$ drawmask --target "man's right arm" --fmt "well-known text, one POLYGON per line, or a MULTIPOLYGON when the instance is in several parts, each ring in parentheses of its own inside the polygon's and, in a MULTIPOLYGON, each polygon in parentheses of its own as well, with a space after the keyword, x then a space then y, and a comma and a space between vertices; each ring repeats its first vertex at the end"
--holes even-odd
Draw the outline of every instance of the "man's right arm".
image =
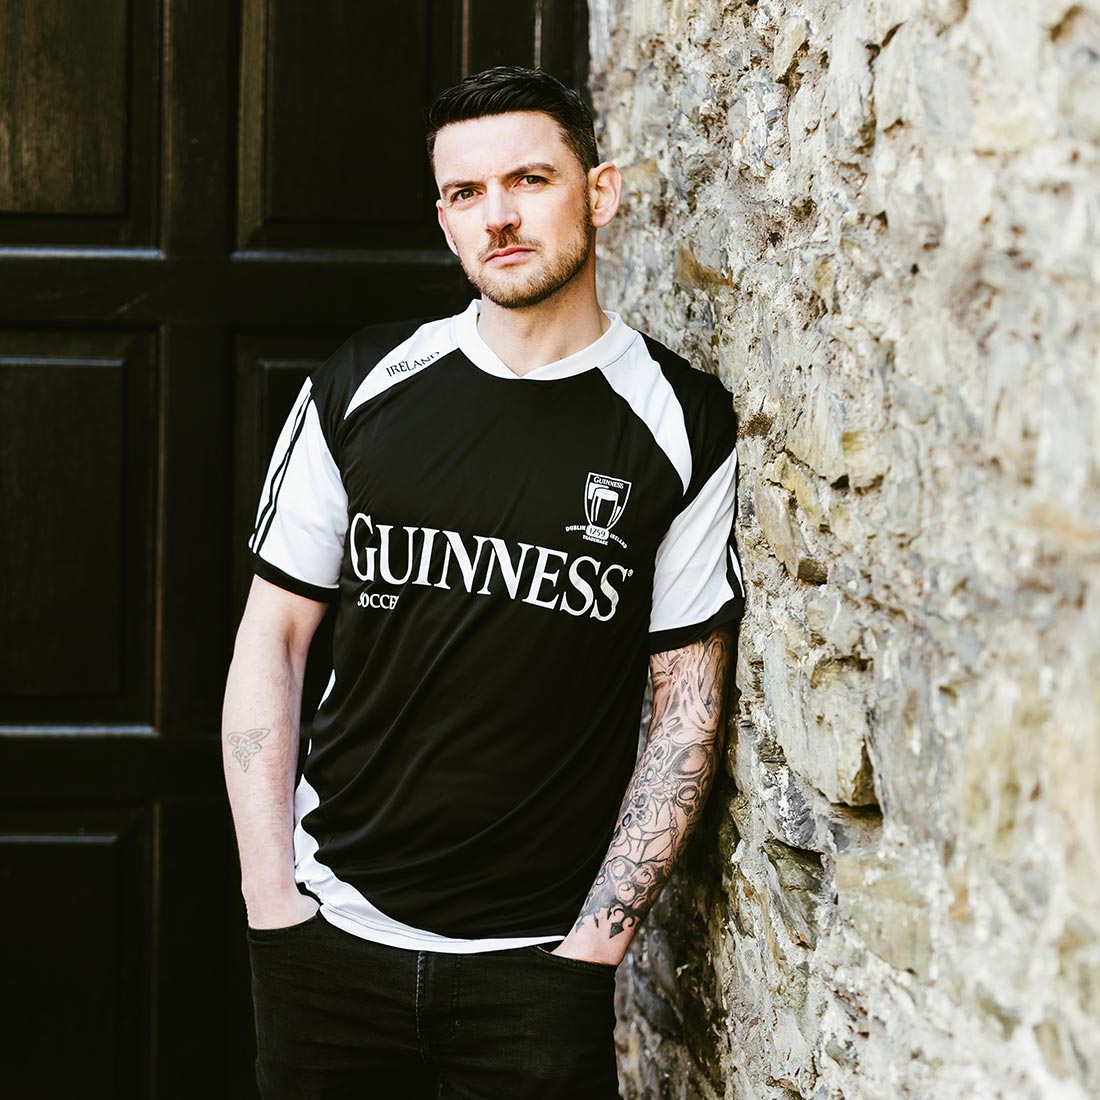
POLYGON ((306 920, 318 909, 315 901, 297 890, 294 877, 293 830, 293 785, 297 761, 302 683, 310 641, 328 605, 292 594, 257 577, 253 583, 237 636, 224 699, 222 748, 226 783, 236 831, 242 874, 241 884, 250 926, 257 928, 285 927, 306 920))

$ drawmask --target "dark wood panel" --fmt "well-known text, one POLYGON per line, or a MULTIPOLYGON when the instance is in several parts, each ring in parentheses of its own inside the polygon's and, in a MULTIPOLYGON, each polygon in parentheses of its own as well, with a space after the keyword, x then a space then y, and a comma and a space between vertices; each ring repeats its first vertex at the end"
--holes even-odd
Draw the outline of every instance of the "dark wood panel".
POLYGON ((270 220, 421 223, 425 218, 426 181, 423 171, 422 100, 427 88, 427 0, 378 0, 368 5, 349 1, 306 6, 295 0, 272 0, 270 7, 266 105, 266 218, 270 220), (367 65, 363 53, 367 43, 385 43, 385 48, 373 51, 367 65))
POLYGON ((148 644, 151 634, 149 591, 153 503, 152 456, 154 452, 152 359, 148 339, 128 334, 2 332, 0 336, 0 432, 5 458, 0 470, 0 574, 6 578, 0 597, 0 634, 19 643, 4 646, 0 660, 0 705, 8 719, 50 721, 96 719, 148 721, 152 664, 148 644))
POLYGON ((7 1096, 47 1097, 78 1096, 91 1100, 144 1097, 143 1079, 148 1055, 147 899, 149 892, 149 853, 147 819, 139 810, 5 810, 0 818, 0 893, 6 900, 3 930, 3 969, 7 996, 15 1011, 6 1012, 4 1086, 7 1096))
POLYGON ((463 76, 499 65, 515 65, 532 66, 536 60, 536 27, 540 32, 544 29, 541 18, 535 18, 542 6, 542 0, 529 0, 519 3, 514 0, 463 0, 463 76))
POLYGON ((0 209, 9 213, 73 213, 122 214, 125 204, 126 62, 127 0, 6 0, 3 13, 4 31, 0 38, 0 209))
POLYGON ((232 247, 232 193, 235 168, 233 145, 237 99, 236 71, 239 22, 238 4, 219 0, 164 0, 164 175, 165 185, 160 240, 170 255, 225 255, 232 247))
POLYGON ((423 142, 423 113, 430 99, 457 75, 456 13, 454 0, 379 0, 368 5, 352 0, 334 0, 306 5, 297 0, 243 0, 238 237, 241 246, 420 247, 440 244, 433 207, 434 193, 423 142))
POLYGON ((590 104, 587 88, 588 58, 588 0, 462 0, 460 7, 461 74, 466 75, 499 65, 537 66, 549 72, 571 87, 578 88, 590 104))
POLYGON ((0 38, 0 240, 12 243, 132 244, 152 241, 156 206, 156 128, 159 99, 159 2, 150 0, 4 0, 0 38))
POLYGON ((229 656, 231 575, 231 549, 227 536, 232 516, 233 388, 231 345, 220 325, 170 325, 162 329, 160 415, 163 426, 160 463, 161 508, 158 533, 159 565, 156 593, 158 672, 154 722, 164 736, 216 735, 229 656))
POLYGON ((588 16, 586 0, 541 0, 538 5, 537 64, 569 85, 580 90, 591 106, 587 90, 588 56, 588 16))
POLYGON ((4 694, 49 697, 118 695, 122 686, 123 576, 119 566, 123 553, 123 363, 122 359, 0 358, 0 435, 5 441, 6 462, 0 476, 0 526, 4 531, 0 572, 18 584, 5 586, 0 602, 0 630, 5 638, 20 638, 23 644, 5 647, 0 668, 0 689, 4 694))

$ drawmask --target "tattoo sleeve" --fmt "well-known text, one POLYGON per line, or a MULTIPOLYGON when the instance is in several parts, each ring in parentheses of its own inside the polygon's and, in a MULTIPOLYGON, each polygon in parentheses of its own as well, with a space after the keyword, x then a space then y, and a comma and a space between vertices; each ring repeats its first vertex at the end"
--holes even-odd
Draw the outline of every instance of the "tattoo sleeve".
POLYGON ((664 885, 702 809, 717 762, 731 645, 729 631, 721 628, 697 643, 652 656, 653 715, 647 740, 624 797, 613 839, 573 930, 579 931, 591 922, 598 929, 605 929, 609 938, 635 931, 664 885))

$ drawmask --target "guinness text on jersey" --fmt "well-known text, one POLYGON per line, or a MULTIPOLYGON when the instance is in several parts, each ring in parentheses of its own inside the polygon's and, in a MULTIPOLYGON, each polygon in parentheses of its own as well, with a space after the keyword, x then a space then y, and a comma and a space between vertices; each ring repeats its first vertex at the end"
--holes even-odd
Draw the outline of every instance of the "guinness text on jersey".
POLYGON ((365 582, 381 581, 395 586, 413 584, 443 589, 460 587, 470 594, 486 596, 503 590, 509 599, 548 609, 608 622, 614 615, 619 602, 619 584, 634 574, 632 569, 617 563, 605 564, 590 555, 572 557, 564 551, 520 542, 511 546, 499 537, 475 535, 469 541, 458 532, 421 527, 400 527, 377 523, 361 512, 355 514, 349 529, 349 558, 356 577, 365 582))

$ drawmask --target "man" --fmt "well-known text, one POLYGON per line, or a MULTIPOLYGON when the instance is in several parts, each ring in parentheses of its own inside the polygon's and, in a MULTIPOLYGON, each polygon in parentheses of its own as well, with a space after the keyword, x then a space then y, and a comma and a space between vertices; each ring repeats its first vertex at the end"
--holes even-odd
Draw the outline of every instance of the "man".
POLYGON ((731 628, 744 594, 732 541, 735 462, 732 403, 722 386, 597 305, 593 237, 617 211, 622 178, 613 164, 598 161, 591 118, 580 97, 541 71, 501 67, 472 77, 441 95, 430 111, 430 143, 442 233, 482 297, 456 318, 363 329, 307 381, 276 447, 251 543, 255 574, 227 685, 225 767, 240 849, 257 1021, 257 1075, 264 1098, 336 1097, 607 1100, 615 1095, 613 973, 696 821, 717 762, 731 628), (296 790, 297 714, 308 643, 329 602, 336 604, 333 675, 316 717, 296 790), (653 717, 640 761, 634 760, 649 665, 653 717))

